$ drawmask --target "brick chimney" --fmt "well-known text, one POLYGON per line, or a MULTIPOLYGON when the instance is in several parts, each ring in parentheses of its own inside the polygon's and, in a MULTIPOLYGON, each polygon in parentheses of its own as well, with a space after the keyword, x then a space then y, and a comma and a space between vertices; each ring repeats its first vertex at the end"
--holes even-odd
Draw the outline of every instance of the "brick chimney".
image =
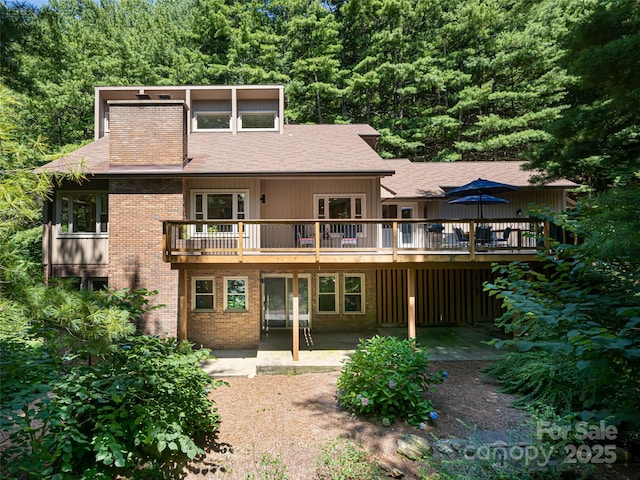
POLYGON ((130 166, 139 167, 169 167, 182 168, 186 162, 187 156, 187 106, 183 100, 145 100, 117 100, 109 101, 109 130, 110 134, 109 145, 110 150, 109 155, 110 167, 130 166))

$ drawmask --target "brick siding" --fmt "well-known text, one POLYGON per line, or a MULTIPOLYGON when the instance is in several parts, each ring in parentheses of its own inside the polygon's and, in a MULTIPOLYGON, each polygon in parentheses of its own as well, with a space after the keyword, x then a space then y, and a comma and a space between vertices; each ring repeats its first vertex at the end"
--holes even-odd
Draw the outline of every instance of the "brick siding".
MULTIPOLYGON (((231 269, 201 269, 189 271, 187 283, 187 303, 188 307, 187 334, 188 340, 196 345, 212 349, 256 349, 260 341, 262 313, 262 299, 261 272, 257 270, 241 270, 231 269), (241 276, 248 277, 248 312, 224 312, 224 277, 241 276), (192 289, 194 277, 201 278, 212 277, 215 281, 215 309, 211 312, 193 312, 193 294, 192 289)), ((365 272, 365 314, 342 313, 338 314, 317 314, 316 274, 323 272, 310 272, 300 271, 299 274, 311 273, 310 284, 312 330, 319 332, 372 332, 376 326, 376 305, 375 301, 376 289, 374 270, 365 272)), ((263 272, 271 274, 275 273, 290 274, 289 270, 263 272)), ((338 273, 338 280, 341 284, 343 273, 338 273)), ((338 302, 342 302, 342 293, 338 298, 338 302)), ((348 273, 360 273, 355 271, 348 273)))
POLYGON ((172 103, 168 104, 114 104, 110 106, 110 126, 109 157, 111 165, 142 166, 169 165, 181 167, 185 163, 187 149, 186 144, 185 108, 183 103, 172 103))
POLYGON ((109 287, 118 289, 123 288, 156 290, 160 293, 151 299, 150 305, 166 305, 165 307, 149 312, 138 326, 146 334, 177 336, 178 300, 178 272, 171 269, 171 265, 163 261, 163 243, 162 220, 183 218, 183 203, 182 184, 180 180, 148 180, 112 180, 110 185, 109 200, 109 287))
POLYGON ((261 292, 260 273, 254 270, 222 269, 215 270, 197 270, 189 272, 187 290, 188 294, 187 303, 188 307, 187 336, 188 340, 198 346, 214 349, 257 349, 260 340, 261 300, 261 292), (224 312, 224 281, 224 277, 248 277, 247 296, 248 310, 243 312, 224 312), (193 312, 192 277, 211 277, 215 279, 215 312, 193 312))

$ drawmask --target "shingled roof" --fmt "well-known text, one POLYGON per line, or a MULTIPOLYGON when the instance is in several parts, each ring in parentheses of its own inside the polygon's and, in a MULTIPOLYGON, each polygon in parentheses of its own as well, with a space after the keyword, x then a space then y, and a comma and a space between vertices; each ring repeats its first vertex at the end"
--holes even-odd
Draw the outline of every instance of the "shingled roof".
POLYGON ((365 139, 377 139, 379 133, 369 125, 286 125, 283 134, 271 132, 245 132, 235 135, 228 133, 194 133, 189 136, 188 153, 189 162, 183 168, 171 167, 115 167, 109 165, 109 135, 105 136, 47 165, 46 170, 65 171, 76 168, 82 163, 85 174, 102 175, 168 174, 179 175, 267 176, 306 175, 370 175, 383 176, 394 174, 391 164, 381 159, 365 139))
MULTIPOLYGON (((466 184, 478 178, 484 178, 498 182, 510 184, 520 188, 536 188, 530 182, 531 177, 539 172, 522 170, 523 162, 516 161, 492 162, 411 162, 405 159, 386 160, 389 167, 396 171, 395 175, 382 179, 381 184, 385 191, 383 197, 398 199, 433 198, 444 197, 446 190, 466 184)), ((544 188, 574 188, 578 185, 568 180, 559 180, 546 184, 544 188)))

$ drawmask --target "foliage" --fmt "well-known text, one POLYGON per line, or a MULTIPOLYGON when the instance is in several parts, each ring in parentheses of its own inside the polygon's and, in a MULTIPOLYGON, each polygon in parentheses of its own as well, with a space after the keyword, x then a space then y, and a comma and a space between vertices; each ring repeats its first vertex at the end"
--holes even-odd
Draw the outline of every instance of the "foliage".
POLYGON ((61 478, 111 478, 113 474, 149 469, 160 478, 173 478, 182 470, 185 461, 204 452, 196 442, 212 437, 219 425, 219 417, 207 395, 210 388, 220 386, 221 382, 214 383, 199 367, 199 363, 209 355, 207 350, 193 350, 191 345, 170 339, 135 336, 104 355, 95 366, 74 362, 73 356, 60 357, 46 345, 29 346, 6 340, 2 341, 3 399, 1 429, 10 432, 7 448, 1 453, 4 474, 17 477, 39 475, 61 478))
POLYGON ((321 446, 321 452, 316 458, 316 475, 319 480, 370 480, 383 478, 379 468, 373 463, 368 454, 362 447, 353 441, 344 439, 338 440, 327 440, 321 446))
MULTIPOLYGON (((640 299, 638 259, 629 257, 629 250, 624 247, 632 239, 631 231, 638 232, 638 216, 629 219, 624 210, 637 208, 640 198, 638 189, 621 193, 616 190, 584 204, 571 219, 556 218, 556 222, 579 232, 585 241, 578 245, 554 245, 555 256, 542 256, 539 268, 515 262, 507 266, 495 266, 502 276, 484 288, 501 299, 506 312, 496 321, 513 339, 493 341, 497 347, 514 347, 521 352, 532 352, 516 362, 510 356, 492 369, 501 379, 508 380, 507 388, 521 392, 536 400, 558 399, 559 380, 565 378, 566 401, 571 401, 571 409, 580 413, 584 419, 605 419, 611 423, 638 425, 640 421, 639 407, 640 389, 640 299), (508 370, 511 364, 535 381, 535 390, 523 382, 518 382, 508 370), (628 218, 630 225, 618 225, 618 218, 628 218)), ((558 408, 566 406, 566 402, 559 402, 558 408)))
POLYGON ((430 362, 428 354, 424 348, 416 344, 415 339, 399 339, 395 337, 377 335, 371 338, 361 340, 355 352, 345 362, 337 381, 338 397, 342 405, 351 412, 361 415, 374 415, 383 419, 393 420, 397 417, 408 419, 409 423, 418 426, 421 422, 429 422, 430 415, 434 410, 432 403, 424 396, 432 389, 432 385, 442 383, 444 379, 443 372, 427 373, 430 362))
POLYGON ((515 160, 523 152, 549 140, 548 126, 568 104, 567 93, 573 78, 567 74, 568 66, 560 62, 565 46, 560 43, 577 23, 594 9, 595 2, 571 0, 516 1, 418 0, 332 0, 328 2, 292 0, 229 2, 222 0, 110 0, 97 3, 80 0, 52 0, 46 8, 29 9, 20 2, 8 3, 2 45, 11 53, 10 62, 2 64, 0 77, 27 97, 22 115, 32 132, 59 146, 91 139, 94 85, 139 85, 284 83, 287 95, 287 122, 370 123, 381 132, 380 153, 385 157, 405 157, 420 161, 445 160, 515 160))
POLYGON ((571 177, 601 192, 615 185, 622 186, 638 183, 640 170, 640 123, 637 113, 640 106, 640 77, 637 72, 640 61, 640 6, 636 0, 604 0, 595 2, 596 7, 590 12, 565 35, 560 45, 566 51, 561 63, 575 80, 568 85, 567 100, 568 106, 557 121, 547 125, 546 129, 550 135, 549 140, 533 150, 531 166, 546 171, 546 178, 571 177))
POLYGON ((279 457, 269 453, 261 454, 260 460, 256 467, 259 471, 255 474, 251 473, 246 476, 246 480, 288 480, 286 465, 284 465, 279 457))
MULTIPOLYGON (((544 435, 532 434, 542 422, 548 422, 549 418, 546 412, 542 413, 534 412, 531 421, 515 430, 506 442, 498 441, 488 445, 475 431, 471 430, 461 449, 436 451, 433 455, 423 457, 424 467, 418 468, 419 478, 423 480, 471 480, 509 480, 513 479, 526 480, 560 480, 566 478, 585 479, 592 478, 593 465, 575 465, 562 462, 567 456, 566 444, 578 445, 583 442, 577 441, 569 435, 564 439, 551 439, 544 435), (526 448, 519 446, 523 438, 528 438, 526 448)), ((560 427, 566 425, 566 419, 555 417, 552 425, 560 427)))
POLYGON ((582 384, 586 379, 576 375, 575 364, 562 355, 555 355, 544 350, 512 353, 487 367, 485 371, 489 375, 500 379, 501 388, 503 392, 520 394, 512 405, 518 408, 530 408, 536 405, 543 405, 552 407, 556 411, 560 412, 571 411, 578 402, 582 384))

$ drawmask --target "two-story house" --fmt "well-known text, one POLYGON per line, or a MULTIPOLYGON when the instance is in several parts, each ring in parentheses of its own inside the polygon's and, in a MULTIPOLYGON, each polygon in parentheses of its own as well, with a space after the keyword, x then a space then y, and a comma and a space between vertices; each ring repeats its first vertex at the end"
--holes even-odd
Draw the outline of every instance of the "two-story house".
POLYGON ((95 141, 45 166, 50 171, 82 170, 87 178, 80 184, 68 182, 58 188, 44 211, 44 264, 47 277, 76 277, 85 288, 145 288, 159 291, 153 302, 166 307, 150 312, 139 327, 148 334, 168 334, 216 349, 256 348, 265 330, 291 329, 295 356, 300 328, 318 331, 370 331, 381 325, 407 325, 410 335, 417 325, 466 323, 495 318, 500 306, 482 292, 482 282, 489 278, 492 261, 531 260, 549 227, 523 215, 529 202, 543 203, 560 210, 565 208, 565 189, 574 184, 560 181, 543 189, 532 188, 519 163, 415 164, 405 160, 382 160, 375 150, 379 133, 368 125, 287 125, 284 121, 285 98, 283 85, 249 86, 99 87, 95 89, 95 141), (446 191, 483 175, 520 188, 503 196, 509 203, 486 206, 483 220, 477 218, 474 206, 449 204, 446 191), (491 237, 478 242, 477 227, 492 228, 491 237))

